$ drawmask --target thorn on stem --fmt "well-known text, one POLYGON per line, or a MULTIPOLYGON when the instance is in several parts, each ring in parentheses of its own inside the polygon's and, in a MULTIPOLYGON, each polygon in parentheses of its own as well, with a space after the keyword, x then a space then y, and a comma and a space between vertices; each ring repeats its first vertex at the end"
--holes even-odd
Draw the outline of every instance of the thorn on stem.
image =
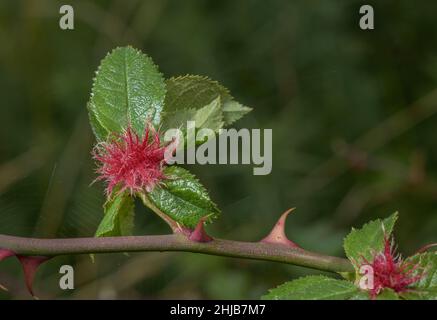
POLYGON ((0 247, 0 261, 1 261, 7 258, 15 255, 16 254, 12 251, 7 249, 1 249, 0 247))
POLYGON ((285 233, 285 223, 288 216, 295 208, 291 208, 282 214, 281 216, 267 237, 263 238, 260 242, 265 243, 285 245, 290 247, 295 248, 301 249, 302 248, 292 241, 288 239, 285 233))
POLYGON ((202 217, 199 221, 197 225, 193 231, 192 231, 188 237, 191 240, 197 242, 209 242, 213 240, 213 238, 209 236, 206 232, 204 228, 204 224, 206 219, 206 217, 202 217))
POLYGON ((33 290, 33 283, 36 272, 39 266, 43 263, 50 259, 50 257, 38 256, 27 256, 17 255, 17 257, 21 264, 24 272, 26 286, 30 294, 34 297, 35 297, 33 290))
MULTIPOLYGON (((3 260, 16 255, 15 254, 13 251, 6 249, 1 249, 0 247, 0 263, 3 260)), ((7 293, 8 289, 0 283, 0 290, 6 291, 7 293)))

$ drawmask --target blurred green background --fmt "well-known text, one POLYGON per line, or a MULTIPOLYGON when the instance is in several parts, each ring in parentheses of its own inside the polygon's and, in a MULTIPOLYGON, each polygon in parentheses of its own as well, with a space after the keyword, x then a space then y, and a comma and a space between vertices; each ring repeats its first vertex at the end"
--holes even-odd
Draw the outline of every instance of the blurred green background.
MULTIPOLYGON (((92 236, 102 216, 103 184, 90 185, 95 176, 90 153, 94 140, 87 119, 86 106, 94 74, 100 60, 114 47, 130 44, 141 49, 152 57, 166 77, 188 73, 206 75, 226 85, 239 101, 254 108, 253 112, 237 123, 236 127, 273 129, 273 172, 267 176, 253 176, 251 165, 191 166, 193 170, 208 189, 223 211, 221 218, 208 227, 212 234, 223 238, 256 241, 265 235, 282 212, 291 207, 298 207, 287 223, 287 234, 305 248, 333 255, 343 255, 342 240, 352 226, 358 226, 370 219, 386 216, 397 210, 401 213, 396 235, 400 251, 408 255, 421 245, 437 240, 437 148, 436 144, 437 108, 437 1, 386 0, 373 3, 375 11, 375 31, 364 31, 359 28, 359 8, 364 1, 285 1, 186 1, 130 0, 96 1, 2 0, 0 6, 0 233, 23 236, 56 237, 92 236), (72 4, 75 11, 75 31, 64 31, 58 27, 61 4, 72 4)), ((39 298, 121 298, 213 298, 257 298, 268 289, 285 281, 315 271, 287 265, 184 253, 100 254, 93 265, 88 255, 55 258, 45 264, 37 274, 35 289, 39 298), (69 263, 75 267, 76 289, 62 292, 58 285, 60 265, 69 263)), ((0 291, 0 299, 28 299, 19 264, 11 258, 0 265, 0 282, 9 288, 9 292, 0 291)), ((160 234, 168 231, 163 222, 137 204, 135 234, 160 234)))

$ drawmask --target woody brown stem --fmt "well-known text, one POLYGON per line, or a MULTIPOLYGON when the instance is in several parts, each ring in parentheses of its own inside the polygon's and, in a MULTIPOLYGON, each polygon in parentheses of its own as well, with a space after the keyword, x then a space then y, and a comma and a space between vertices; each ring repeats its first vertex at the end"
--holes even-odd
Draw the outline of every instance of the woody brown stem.
POLYGON ((15 254, 37 256, 49 256, 79 254, 124 252, 163 251, 181 251, 239 258, 281 262, 325 271, 338 272, 353 272, 353 267, 347 259, 329 256, 300 249, 294 249, 284 245, 256 242, 246 242, 217 239, 207 242, 198 242, 190 240, 187 236, 181 233, 166 235, 119 237, 89 238, 47 239, 28 238, 0 235, 0 248, 12 250, 15 254))

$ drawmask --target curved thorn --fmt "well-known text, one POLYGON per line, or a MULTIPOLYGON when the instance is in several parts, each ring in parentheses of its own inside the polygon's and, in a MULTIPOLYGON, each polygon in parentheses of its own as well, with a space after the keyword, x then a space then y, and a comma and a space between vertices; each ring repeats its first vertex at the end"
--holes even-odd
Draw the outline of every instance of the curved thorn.
POLYGON ((193 241, 198 242, 209 242, 213 240, 213 238, 208 235, 204 229, 204 225, 206 218, 207 217, 202 217, 199 221, 196 227, 191 233, 188 238, 193 241))
MULTIPOLYGON (((7 249, 1 249, 0 247, 0 261, 1 261, 10 257, 14 256, 16 254, 12 251, 7 249)), ((0 290, 2 290, 8 292, 8 290, 5 286, 0 283, 0 290)))
POLYGON ((0 261, 1 261, 7 258, 15 255, 16 254, 12 251, 7 249, 1 249, 0 247, 0 261))
POLYGON ((50 257, 36 256, 27 256, 17 255, 17 257, 22 266, 25 278, 25 280, 26 286, 30 294, 34 297, 35 297, 33 290, 33 281, 37 270, 40 265, 46 261, 50 259, 50 257))
POLYGON ((281 216, 267 237, 263 238, 260 242, 274 244, 279 244, 288 246, 293 248, 297 248, 301 249, 302 248, 292 241, 288 239, 285 233, 285 223, 288 216, 295 208, 291 208, 282 214, 281 216))

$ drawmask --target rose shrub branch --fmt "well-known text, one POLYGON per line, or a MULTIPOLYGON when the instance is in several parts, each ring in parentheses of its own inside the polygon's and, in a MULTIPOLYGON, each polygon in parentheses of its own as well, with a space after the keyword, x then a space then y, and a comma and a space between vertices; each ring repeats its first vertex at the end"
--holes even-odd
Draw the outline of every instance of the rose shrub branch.
POLYGON ((6 249, 20 255, 39 256, 51 256, 77 254, 158 251, 181 251, 239 258, 280 262, 327 271, 338 272, 345 272, 354 271, 351 263, 346 259, 315 253, 300 249, 290 248, 284 245, 259 242, 246 242, 217 239, 207 242, 198 242, 190 240, 187 236, 181 233, 162 235, 118 237, 88 238, 44 239, 19 237, 4 235, 0 235, 0 248, 6 249))

